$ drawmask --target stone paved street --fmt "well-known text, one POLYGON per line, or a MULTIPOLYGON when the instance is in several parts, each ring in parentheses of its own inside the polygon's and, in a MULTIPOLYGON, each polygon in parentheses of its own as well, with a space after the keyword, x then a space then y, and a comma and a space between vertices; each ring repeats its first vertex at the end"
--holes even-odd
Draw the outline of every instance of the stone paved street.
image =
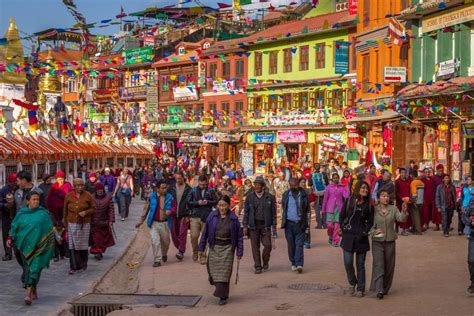
MULTIPOLYGON (((89 258, 89 266, 87 271, 79 273, 75 275, 68 275, 69 267, 69 261, 66 257, 66 259, 56 263, 52 261, 49 269, 43 270, 38 288, 39 300, 35 301, 32 306, 26 306, 23 301, 25 292, 20 283, 21 270, 16 261, 14 260, 7 262, 0 261, 0 274, 1 278, 0 299, 0 316, 29 315, 39 316, 53 315, 66 305, 67 302, 79 295, 86 292, 105 272, 114 261, 122 252, 129 242, 136 230, 135 225, 141 215, 143 207, 143 203, 139 198, 135 198, 131 205, 130 216, 125 222, 121 222, 119 217, 114 227, 118 239, 115 246, 107 250, 102 261, 96 261, 91 255, 89 258)), ((3 248, 0 252, 3 257, 3 248)))

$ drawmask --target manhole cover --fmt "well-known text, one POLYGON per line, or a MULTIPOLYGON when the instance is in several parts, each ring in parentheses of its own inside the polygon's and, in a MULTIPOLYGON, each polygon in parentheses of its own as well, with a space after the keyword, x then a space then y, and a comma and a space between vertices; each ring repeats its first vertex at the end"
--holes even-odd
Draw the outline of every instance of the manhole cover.
POLYGON ((288 288, 293 290, 308 291, 328 291, 334 289, 334 286, 325 284, 313 283, 297 283, 293 284, 289 284, 288 288))

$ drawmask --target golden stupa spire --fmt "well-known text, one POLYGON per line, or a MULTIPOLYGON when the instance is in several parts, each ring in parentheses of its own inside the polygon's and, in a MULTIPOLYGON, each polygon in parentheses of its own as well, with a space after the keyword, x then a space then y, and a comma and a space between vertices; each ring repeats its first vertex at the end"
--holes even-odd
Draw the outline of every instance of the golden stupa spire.
MULTIPOLYGON (((39 85, 39 90, 43 92, 61 92, 61 86, 60 81, 57 75, 53 74, 52 75, 49 71, 50 70, 54 69, 54 67, 48 66, 46 68, 48 71, 40 76, 39 85)), ((55 62, 52 52, 52 48, 51 47, 48 49, 48 53, 45 62, 51 65, 53 65, 55 62)))
MULTIPOLYGON (((10 24, 6 33, 5 34, 7 41, 7 45, 3 46, 0 46, 0 61, 6 64, 19 64, 22 66, 23 62, 24 64, 23 49, 21 41, 19 34, 18 29, 13 18, 10 18, 10 24)), ((4 72, 0 74, 0 83, 13 84, 26 84, 27 81, 25 72, 16 73, 18 72, 4 72)))

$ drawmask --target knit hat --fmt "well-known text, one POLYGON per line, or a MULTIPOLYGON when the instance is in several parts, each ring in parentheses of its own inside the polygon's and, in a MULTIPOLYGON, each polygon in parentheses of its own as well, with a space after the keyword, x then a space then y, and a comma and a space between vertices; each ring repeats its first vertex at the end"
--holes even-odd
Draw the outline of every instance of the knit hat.
POLYGON ((230 197, 228 195, 224 195, 219 199, 225 202, 230 205, 231 203, 230 197))
POLYGON ((42 179, 44 183, 45 182, 52 177, 51 176, 51 175, 47 173, 45 173, 42 175, 42 179))
POLYGON ((56 172, 55 177, 58 178, 63 178, 64 180, 65 176, 65 172, 60 170, 56 172))
POLYGON ((103 186, 105 185, 100 182, 97 182, 94 187, 95 191, 102 190, 104 190, 105 187, 103 186))
POLYGON ((16 181, 17 177, 16 173, 11 173, 7 178, 7 183, 12 183, 16 181))
POLYGON ((89 178, 93 178, 91 177, 97 178, 97 177, 96 173, 92 172, 89 174, 89 178))
POLYGON ((265 181, 263 177, 261 176, 257 176, 254 181, 254 184, 260 183, 259 184, 265 185, 265 181))
POLYGON ((444 165, 443 164, 439 164, 436 166, 436 170, 444 170, 444 165))

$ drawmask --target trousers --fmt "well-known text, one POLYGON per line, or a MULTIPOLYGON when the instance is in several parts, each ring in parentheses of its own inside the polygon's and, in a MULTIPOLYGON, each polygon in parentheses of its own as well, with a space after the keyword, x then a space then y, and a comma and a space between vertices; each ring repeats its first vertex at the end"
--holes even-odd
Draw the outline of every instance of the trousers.
POLYGON ((448 234, 449 232, 452 221, 453 213, 454 215, 454 211, 455 210, 446 208, 443 212, 442 210, 442 225, 444 234, 448 234))
POLYGON ((190 226, 191 236, 191 241, 193 252, 193 254, 198 252, 198 248, 199 238, 202 231, 204 230, 205 224, 206 223, 202 222, 200 218, 191 218, 190 226))
POLYGON ((357 291, 365 292, 365 285, 366 281, 365 274, 365 266, 366 252, 357 252, 357 253, 345 251, 343 252, 344 260, 344 264, 348 280, 351 286, 357 286, 357 291), (356 277, 354 266, 354 254, 356 258, 357 275, 356 277))
POLYGON ((132 197, 128 195, 122 194, 120 194, 118 203, 119 211, 121 218, 128 218, 131 201, 132 197))
POLYGON ((163 256, 167 256, 168 251, 170 243, 170 233, 167 221, 161 222, 153 221, 150 231, 154 261, 155 262, 161 262, 163 256))
POLYGON ((293 267, 294 266, 304 266, 304 249, 305 229, 301 227, 300 223, 293 222, 291 221, 287 221, 285 229, 285 235, 287 242, 289 259, 293 267))
POLYGON ((185 253, 186 247, 188 230, 190 225, 190 218, 188 217, 182 217, 178 218, 174 217, 172 219, 172 228, 171 235, 174 246, 177 248, 179 252, 184 253, 185 253))
POLYGON ((395 241, 388 242, 384 241, 373 241, 372 245, 373 263, 372 278, 370 290, 379 293, 388 294, 391 287, 394 275, 395 267, 395 261, 396 253, 395 248, 395 241))
POLYGON ((422 205, 420 204, 414 204, 410 205, 410 210, 412 222, 412 226, 416 233, 422 233, 421 222, 420 213, 422 209, 422 205))
POLYGON ((253 257, 254 261, 254 268, 262 268, 262 260, 264 265, 268 265, 270 257, 272 247, 271 240, 271 230, 266 228, 264 222, 255 221, 255 229, 250 229, 249 231, 253 257), (260 251, 260 244, 264 245, 263 246, 263 252, 260 251))

